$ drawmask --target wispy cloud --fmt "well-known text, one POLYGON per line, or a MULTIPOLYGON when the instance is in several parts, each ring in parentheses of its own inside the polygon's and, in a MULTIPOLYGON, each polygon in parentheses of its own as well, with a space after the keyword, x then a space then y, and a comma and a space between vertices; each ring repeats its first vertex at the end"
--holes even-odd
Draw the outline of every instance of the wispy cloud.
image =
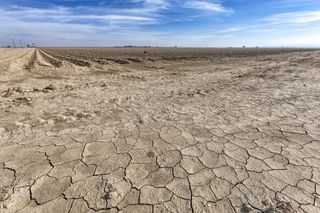
POLYGON ((150 16, 158 16, 159 14, 159 12, 169 9, 172 5, 171 4, 168 0, 129 0, 129 2, 135 3, 139 5, 140 6, 138 6, 131 8, 111 9, 110 12, 122 13, 137 14, 142 14, 150 16))
POLYGON ((131 23, 140 25, 141 24, 148 24, 157 22, 157 19, 151 17, 145 16, 123 15, 113 14, 89 15, 91 14, 86 15, 74 13, 71 8, 57 7, 58 8, 45 9, 22 7, 15 6, 9 10, 0 9, 0 17, 4 18, 8 18, 8 17, 22 21, 29 22, 33 22, 33 23, 46 21, 47 22, 75 22, 79 23, 81 21, 97 21, 115 23, 115 22, 120 23, 127 23, 125 24, 131 23))
POLYGON ((142 3, 146 5, 152 5, 150 6, 154 5, 163 9, 166 8, 168 8, 170 4, 168 0, 130 0, 131 2, 142 3))
POLYGON ((216 12, 221 13, 231 12, 233 10, 225 8, 221 3, 206 1, 202 0, 190 0, 184 3, 184 7, 194 9, 200 10, 204 10, 216 12))
POLYGON ((276 1, 268 1, 267 0, 266 5, 273 8, 282 8, 280 9, 289 8, 299 8, 301 9, 302 7, 319 6, 319 0, 278 0, 276 1))
POLYGON ((34 41, 40 45, 67 46, 109 45, 122 43, 123 44, 132 44, 134 40, 141 43, 155 40, 157 34, 159 38, 159 34, 152 32, 143 32, 142 26, 146 25, 157 24, 159 21, 157 13, 152 13, 149 11, 160 11, 160 9, 154 7, 162 2, 153 2, 142 2, 142 7, 131 8, 132 12, 121 8, 120 9, 91 7, 77 7, 73 8, 61 6, 57 6, 46 8, 24 7, 16 5, 4 8, 0 8, 0 40, 4 44, 13 38, 24 40, 34 41), (151 13, 142 13, 141 11, 147 11, 151 13), (136 13, 139 9, 141 13, 136 13))
POLYGON ((220 33, 224 33, 237 32, 247 29, 249 28, 247 27, 229 27, 231 28, 227 28, 220 31, 220 33))
POLYGON ((7 10, 2 9, 2 12, 4 12, 8 15, 15 15, 19 12, 23 15, 33 16, 40 15, 54 15, 52 14, 61 15, 68 14, 71 12, 70 8, 63 7, 45 8, 46 9, 42 8, 26 7, 15 5, 12 6, 5 9, 7 10))
POLYGON ((263 19, 266 21, 272 24, 304 24, 308 23, 319 22, 320 20, 320 10, 318 11, 301 11, 297 12, 281 13, 269 16, 263 19))
POLYGON ((273 0, 263 1, 241 0, 101 0, 48 0, 44 1, 34 0, 22 0, 16 1, 0 0, 0 45, 7 45, 12 38, 29 40, 33 40, 39 45, 62 46, 109 46, 122 45, 197 46, 245 46, 300 45, 320 45, 320 7, 319 0, 273 0))
MULTIPOLYGON (((99 6, 89 6, 79 5, 74 7, 64 6, 61 5, 37 8, 36 5, 27 6, 13 5, 2 7, 0 2, 0 23, 2 27, 0 30, 0 34, 7 35, 27 35, 35 37, 45 36, 57 38, 66 37, 84 38, 102 37, 106 38, 114 32, 118 32, 117 39, 122 35, 144 35, 149 38, 156 34, 158 35, 164 32, 159 31, 149 30, 144 26, 153 26, 162 23, 169 23, 178 20, 187 20, 189 17, 182 13, 172 18, 166 14, 172 14, 172 10, 179 11, 186 7, 192 7, 197 10, 207 10, 222 13, 228 11, 219 3, 212 3, 205 1, 189 1, 185 5, 182 0, 128 0, 124 1, 120 1, 115 4, 110 4, 110 2, 100 2, 99 6), (124 4, 121 6, 118 4, 124 4)), ((193 20, 195 14, 190 14, 193 20)))

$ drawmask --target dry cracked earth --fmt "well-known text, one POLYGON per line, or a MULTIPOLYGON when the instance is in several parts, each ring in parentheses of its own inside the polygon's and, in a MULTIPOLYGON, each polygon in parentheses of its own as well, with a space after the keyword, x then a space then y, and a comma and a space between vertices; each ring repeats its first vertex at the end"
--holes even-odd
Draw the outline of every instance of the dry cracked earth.
POLYGON ((96 212, 133 212, 142 213, 157 212, 270 213, 320 213, 320 50, 262 49, 258 50, 178 49, 0 49, 0 212, 66 212, 73 213, 96 212))

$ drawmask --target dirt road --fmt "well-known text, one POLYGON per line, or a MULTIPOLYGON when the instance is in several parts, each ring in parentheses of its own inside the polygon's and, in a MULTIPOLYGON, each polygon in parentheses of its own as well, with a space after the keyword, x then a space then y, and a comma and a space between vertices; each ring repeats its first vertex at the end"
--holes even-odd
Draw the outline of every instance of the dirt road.
POLYGON ((267 50, 161 49, 108 50, 74 49, 0 49, 0 212, 68 212, 72 213, 87 212, 231 212, 278 212, 285 213, 298 212, 317 213, 320 209, 320 50, 267 50))

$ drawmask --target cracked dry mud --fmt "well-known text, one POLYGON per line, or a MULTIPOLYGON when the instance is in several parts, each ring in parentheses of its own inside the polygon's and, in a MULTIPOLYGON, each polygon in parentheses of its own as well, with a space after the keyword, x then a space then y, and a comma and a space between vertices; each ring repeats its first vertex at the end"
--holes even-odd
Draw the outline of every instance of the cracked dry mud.
MULTIPOLYGON (((111 50, 17 49, 0 49, 0 115, 0 212, 68 212, 72 213, 93 212, 182 212, 241 212, 287 213, 296 212, 319 213, 320 207, 320 51, 289 50, 282 52, 278 50, 233 50, 241 53, 222 55, 228 50, 150 50, 150 55, 124 59, 119 52, 113 54, 111 50), (156 57, 167 52, 177 51, 176 57, 156 57), (91 59, 96 52, 103 55, 95 60, 91 59), (210 51, 216 54, 204 57, 210 51), (104 59, 103 52, 109 52, 104 59)), ((128 50, 136 52, 138 56, 142 50, 128 50)))

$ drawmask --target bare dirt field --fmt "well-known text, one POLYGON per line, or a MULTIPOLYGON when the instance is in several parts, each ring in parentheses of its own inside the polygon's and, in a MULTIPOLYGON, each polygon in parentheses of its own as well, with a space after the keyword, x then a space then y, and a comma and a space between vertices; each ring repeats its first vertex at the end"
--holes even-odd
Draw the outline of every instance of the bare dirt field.
POLYGON ((320 51, 313 49, 164 49, 157 48, 143 49, 58 49, 0 49, 0 212, 55 212, 83 213, 88 212, 147 212, 178 212, 247 213, 251 212, 276 213, 320 213, 320 51))

